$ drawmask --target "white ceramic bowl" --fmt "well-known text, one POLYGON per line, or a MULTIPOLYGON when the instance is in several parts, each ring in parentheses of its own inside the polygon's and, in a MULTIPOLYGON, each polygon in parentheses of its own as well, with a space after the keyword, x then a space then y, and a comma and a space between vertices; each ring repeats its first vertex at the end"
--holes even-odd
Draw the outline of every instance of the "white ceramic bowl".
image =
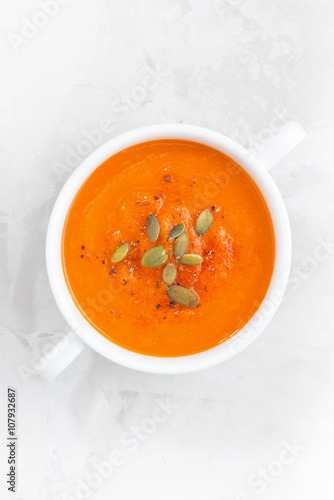
MULTIPOLYGON (((222 362, 241 351, 257 338, 266 327, 276 311, 284 292, 289 274, 291 255, 291 242, 290 227, 286 209, 278 188, 262 163, 236 142, 212 130, 184 124, 168 124, 144 127, 127 132, 108 141, 88 156, 72 174, 58 196, 49 223, 46 246, 46 260, 50 284, 58 307, 76 335, 71 335, 67 347, 59 351, 59 355, 49 363, 44 374, 46 378, 52 378, 72 361, 85 344, 110 360, 127 367, 146 372, 171 374, 189 372, 209 367, 222 362), (61 245, 63 228, 66 216, 72 201, 80 187, 91 173, 107 159, 121 150, 142 142, 160 139, 180 139, 198 142, 216 149, 224 153, 240 164, 256 183, 266 201, 273 222, 276 246, 275 265, 270 285, 264 300, 250 322, 233 337, 221 344, 206 351, 192 355, 171 358, 148 356, 127 350, 108 340, 92 327, 76 307, 67 286, 62 267, 61 245), (85 343, 78 341, 77 336, 85 343)), ((261 156, 268 159, 283 156, 303 138, 303 132, 300 126, 293 122, 284 127, 270 146, 266 146, 265 152, 261 151, 261 156)))

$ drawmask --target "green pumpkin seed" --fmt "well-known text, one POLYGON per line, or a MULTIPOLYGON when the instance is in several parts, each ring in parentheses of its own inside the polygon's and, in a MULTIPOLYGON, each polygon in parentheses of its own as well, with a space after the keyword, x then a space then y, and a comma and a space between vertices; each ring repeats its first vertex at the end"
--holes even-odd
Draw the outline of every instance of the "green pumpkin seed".
POLYGON ((174 302, 180 305, 190 307, 196 307, 198 303, 198 299, 194 292, 183 287, 178 285, 171 285, 166 292, 169 298, 174 302))
POLYGON ((175 239, 173 245, 173 249, 175 257, 179 259, 180 258, 186 253, 188 247, 189 241, 189 239, 187 233, 183 232, 181 235, 176 238, 175 239))
POLYGON ((124 259, 128 252, 130 247, 130 245, 126 243, 123 243, 117 247, 111 256, 111 262, 116 263, 117 263, 124 259))
POLYGON ((184 265, 188 265, 193 266, 201 264, 203 262, 203 258, 199 255, 193 254, 185 254, 180 258, 179 262, 184 265))
POLYGON ((152 214, 147 217, 146 225, 148 238, 149 238, 151 242, 155 242, 158 238, 160 231, 160 225, 158 220, 156 216, 152 214))
POLYGON ((170 240, 175 238, 182 234, 184 232, 185 226, 182 222, 181 224, 177 224, 177 225, 173 227, 168 236, 167 240, 170 240))
POLYGON ((177 271, 175 266, 172 264, 167 264, 163 271, 163 278, 164 282, 168 285, 172 285, 172 284, 175 280, 177 275, 177 271))
POLYGON ((210 227, 212 223, 214 218, 212 213, 211 210, 207 209, 200 213, 200 214, 197 219, 195 227, 197 235, 200 236, 206 233, 210 227))
POLYGON ((168 258, 168 254, 165 253, 165 249, 161 246, 156 246, 147 251, 144 255, 142 259, 142 265, 145 267, 157 267, 164 264, 166 262, 168 258))

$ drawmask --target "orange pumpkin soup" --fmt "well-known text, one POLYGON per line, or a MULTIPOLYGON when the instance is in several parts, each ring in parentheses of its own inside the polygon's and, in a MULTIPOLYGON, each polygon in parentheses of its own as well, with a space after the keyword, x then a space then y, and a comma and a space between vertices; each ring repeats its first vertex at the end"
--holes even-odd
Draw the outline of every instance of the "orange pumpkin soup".
POLYGON ((237 333, 255 313, 266 294, 274 268, 275 248, 273 226, 267 206, 257 186, 240 166, 219 151, 197 143, 179 140, 161 140, 143 143, 126 149, 111 157, 96 169, 85 182, 77 194, 69 210, 63 232, 63 267, 68 287, 78 308, 95 329, 113 342, 127 349, 149 355, 170 357, 193 354, 212 348, 237 333), (182 245, 181 254, 177 253, 176 247, 182 245))

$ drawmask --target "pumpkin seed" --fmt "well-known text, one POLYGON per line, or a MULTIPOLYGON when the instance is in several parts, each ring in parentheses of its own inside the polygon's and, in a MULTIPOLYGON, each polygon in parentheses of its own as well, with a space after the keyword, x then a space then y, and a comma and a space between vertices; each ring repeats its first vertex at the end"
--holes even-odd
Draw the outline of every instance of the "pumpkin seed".
POLYGON ((175 257, 179 259, 180 258, 186 253, 188 247, 189 241, 188 234, 184 232, 176 238, 175 239, 173 245, 173 249, 175 257))
POLYGON ((184 232, 185 226, 182 222, 181 224, 178 224, 172 228, 168 236, 167 240, 170 240, 175 238, 182 234, 184 232))
POLYGON ((173 285, 171 284, 175 281, 177 273, 176 267, 172 264, 167 264, 163 271, 163 278, 164 282, 168 285, 173 285))
POLYGON ((117 263, 124 259, 128 252, 130 247, 130 245, 126 243, 123 243, 117 247, 111 256, 111 262, 116 263, 117 263))
POLYGON ((164 264, 166 262, 168 258, 168 254, 165 253, 165 249, 161 246, 156 246, 147 251, 144 255, 142 259, 142 265, 145 267, 157 267, 164 264))
POLYGON ((193 266, 201 264, 203 262, 203 258, 199 255, 193 254, 185 254, 180 258, 179 262, 184 265, 188 265, 193 266))
POLYGON ((159 235, 160 231, 160 225, 158 220, 156 216, 152 214, 147 217, 146 225, 148 238, 149 238, 151 242, 155 242, 157 239, 159 235))
POLYGON ((214 218, 212 212, 208 209, 207 209, 200 213, 200 214, 197 219, 195 227, 197 235, 200 236, 206 233, 210 227, 212 223, 214 218))
POLYGON ((194 292, 183 287, 178 285, 171 285, 166 292, 169 298, 174 302, 180 305, 190 307, 196 307, 198 303, 198 299, 194 292))

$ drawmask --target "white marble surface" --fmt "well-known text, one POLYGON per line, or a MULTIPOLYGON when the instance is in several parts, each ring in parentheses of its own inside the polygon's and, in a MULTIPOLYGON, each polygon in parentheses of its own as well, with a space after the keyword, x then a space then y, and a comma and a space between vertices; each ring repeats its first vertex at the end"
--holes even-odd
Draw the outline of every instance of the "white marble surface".
POLYGON ((333 291, 334 249, 322 242, 333 241, 334 151, 333 87, 334 7, 330 0, 215 0, 49 1, 49 14, 41 15, 43 0, 1 0, 1 32, 0 129, 1 189, 0 204, 1 268, 0 365, 0 477, 1 499, 38 500, 110 499, 239 500, 324 499, 334 497, 334 378, 333 291), (57 193, 81 157, 85 154, 84 136, 101 127, 104 119, 109 119, 109 130, 100 133, 98 140, 106 140, 119 133, 144 124, 182 121, 215 129, 256 150, 260 148, 277 124, 295 118, 309 132, 305 141, 272 171, 287 204, 293 231, 293 274, 285 300, 269 328, 251 347, 223 365, 194 374, 179 376, 158 376, 136 373, 111 363, 88 349, 56 381, 47 383, 28 369, 45 342, 50 342, 66 327, 51 294, 45 271, 44 242, 48 218, 57 193), (14 495, 6 491, 5 402, 7 385, 16 387, 18 395, 18 492, 14 495), (166 401, 174 406, 163 410, 166 401), (141 428, 137 438, 129 438, 141 428))

